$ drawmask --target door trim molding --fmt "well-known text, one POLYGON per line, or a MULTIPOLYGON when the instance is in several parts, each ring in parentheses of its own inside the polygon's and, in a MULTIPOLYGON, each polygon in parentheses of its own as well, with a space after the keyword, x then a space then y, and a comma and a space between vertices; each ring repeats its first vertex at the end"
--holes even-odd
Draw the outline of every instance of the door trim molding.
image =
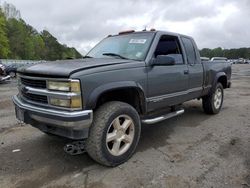
POLYGON ((177 92, 164 95, 156 96, 147 98, 147 100, 146 98, 147 102, 158 102, 168 98, 178 97, 179 96, 188 94, 193 92, 202 91, 203 88, 201 87, 195 87, 197 88, 193 88, 183 91, 177 92))

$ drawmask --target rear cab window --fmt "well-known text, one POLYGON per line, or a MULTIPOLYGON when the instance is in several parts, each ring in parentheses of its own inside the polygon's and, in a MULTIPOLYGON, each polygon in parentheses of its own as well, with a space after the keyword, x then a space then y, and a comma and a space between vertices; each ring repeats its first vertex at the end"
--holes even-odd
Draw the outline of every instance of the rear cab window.
POLYGON ((194 44, 193 43, 192 39, 185 37, 181 37, 181 39, 183 43, 185 50, 188 64, 195 64, 200 62, 196 60, 198 59, 197 58, 194 44))

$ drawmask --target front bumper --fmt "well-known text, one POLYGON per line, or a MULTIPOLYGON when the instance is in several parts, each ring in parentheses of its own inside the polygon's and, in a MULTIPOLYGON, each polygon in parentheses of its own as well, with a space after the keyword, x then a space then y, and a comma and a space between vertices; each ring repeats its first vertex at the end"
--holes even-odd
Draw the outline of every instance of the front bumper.
POLYGON ((75 111, 63 111, 38 107, 25 102, 20 99, 16 96, 14 96, 13 101, 15 105, 16 115, 17 119, 33 126, 39 129, 44 132, 49 133, 68 138, 77 140, 79 139, 83 139, 88 137, 89 129, 93 119, 93 110, 75 111))

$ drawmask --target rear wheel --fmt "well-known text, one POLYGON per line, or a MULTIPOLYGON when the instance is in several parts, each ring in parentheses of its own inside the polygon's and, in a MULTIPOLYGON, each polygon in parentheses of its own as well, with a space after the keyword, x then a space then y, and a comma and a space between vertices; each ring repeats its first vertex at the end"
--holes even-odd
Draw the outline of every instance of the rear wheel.
POLYGON ((217 83, 217 84, 212 90, 210 94, 204 97, 202 102, 203 104, 203 108, 206 113, 211 114, 218 114, 221 109, 223 102, 224 96, 223 87, 221 83, 217 83))
POLYGON ((141 127, 140 120, 139 116, 137 112, 133 107, 126 103, 120 102, 108 102, 100 107, 94 114, 94 118, 93 123, 90 129, 89 136, 86 142, 86 150, 93 159, 101 164, 108 166, 116 166, 126 161, 131 157, 135 150, 138 143, 140 137, 141 127))

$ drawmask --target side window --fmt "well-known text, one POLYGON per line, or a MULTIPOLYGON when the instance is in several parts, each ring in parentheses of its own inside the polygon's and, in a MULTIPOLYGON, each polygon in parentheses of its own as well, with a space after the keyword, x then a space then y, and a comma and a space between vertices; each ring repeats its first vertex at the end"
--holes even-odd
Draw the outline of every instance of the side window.
POLYGON ((173 36, 163 35, 160 39, 155 51, 155 57, 159 55, 167 55, 173 57, 175 60, 176 64, 184 64, 183 56, 181 50, 179 41, 177 37, 173 36))
POLYGON ((183 44, 185 48, 185 51, 187 56, 187 60, 189 64, 193 64, 196 63, 196 57, 195 48, 194 48, 192 40, 188 38, 182 37, 183 44))

